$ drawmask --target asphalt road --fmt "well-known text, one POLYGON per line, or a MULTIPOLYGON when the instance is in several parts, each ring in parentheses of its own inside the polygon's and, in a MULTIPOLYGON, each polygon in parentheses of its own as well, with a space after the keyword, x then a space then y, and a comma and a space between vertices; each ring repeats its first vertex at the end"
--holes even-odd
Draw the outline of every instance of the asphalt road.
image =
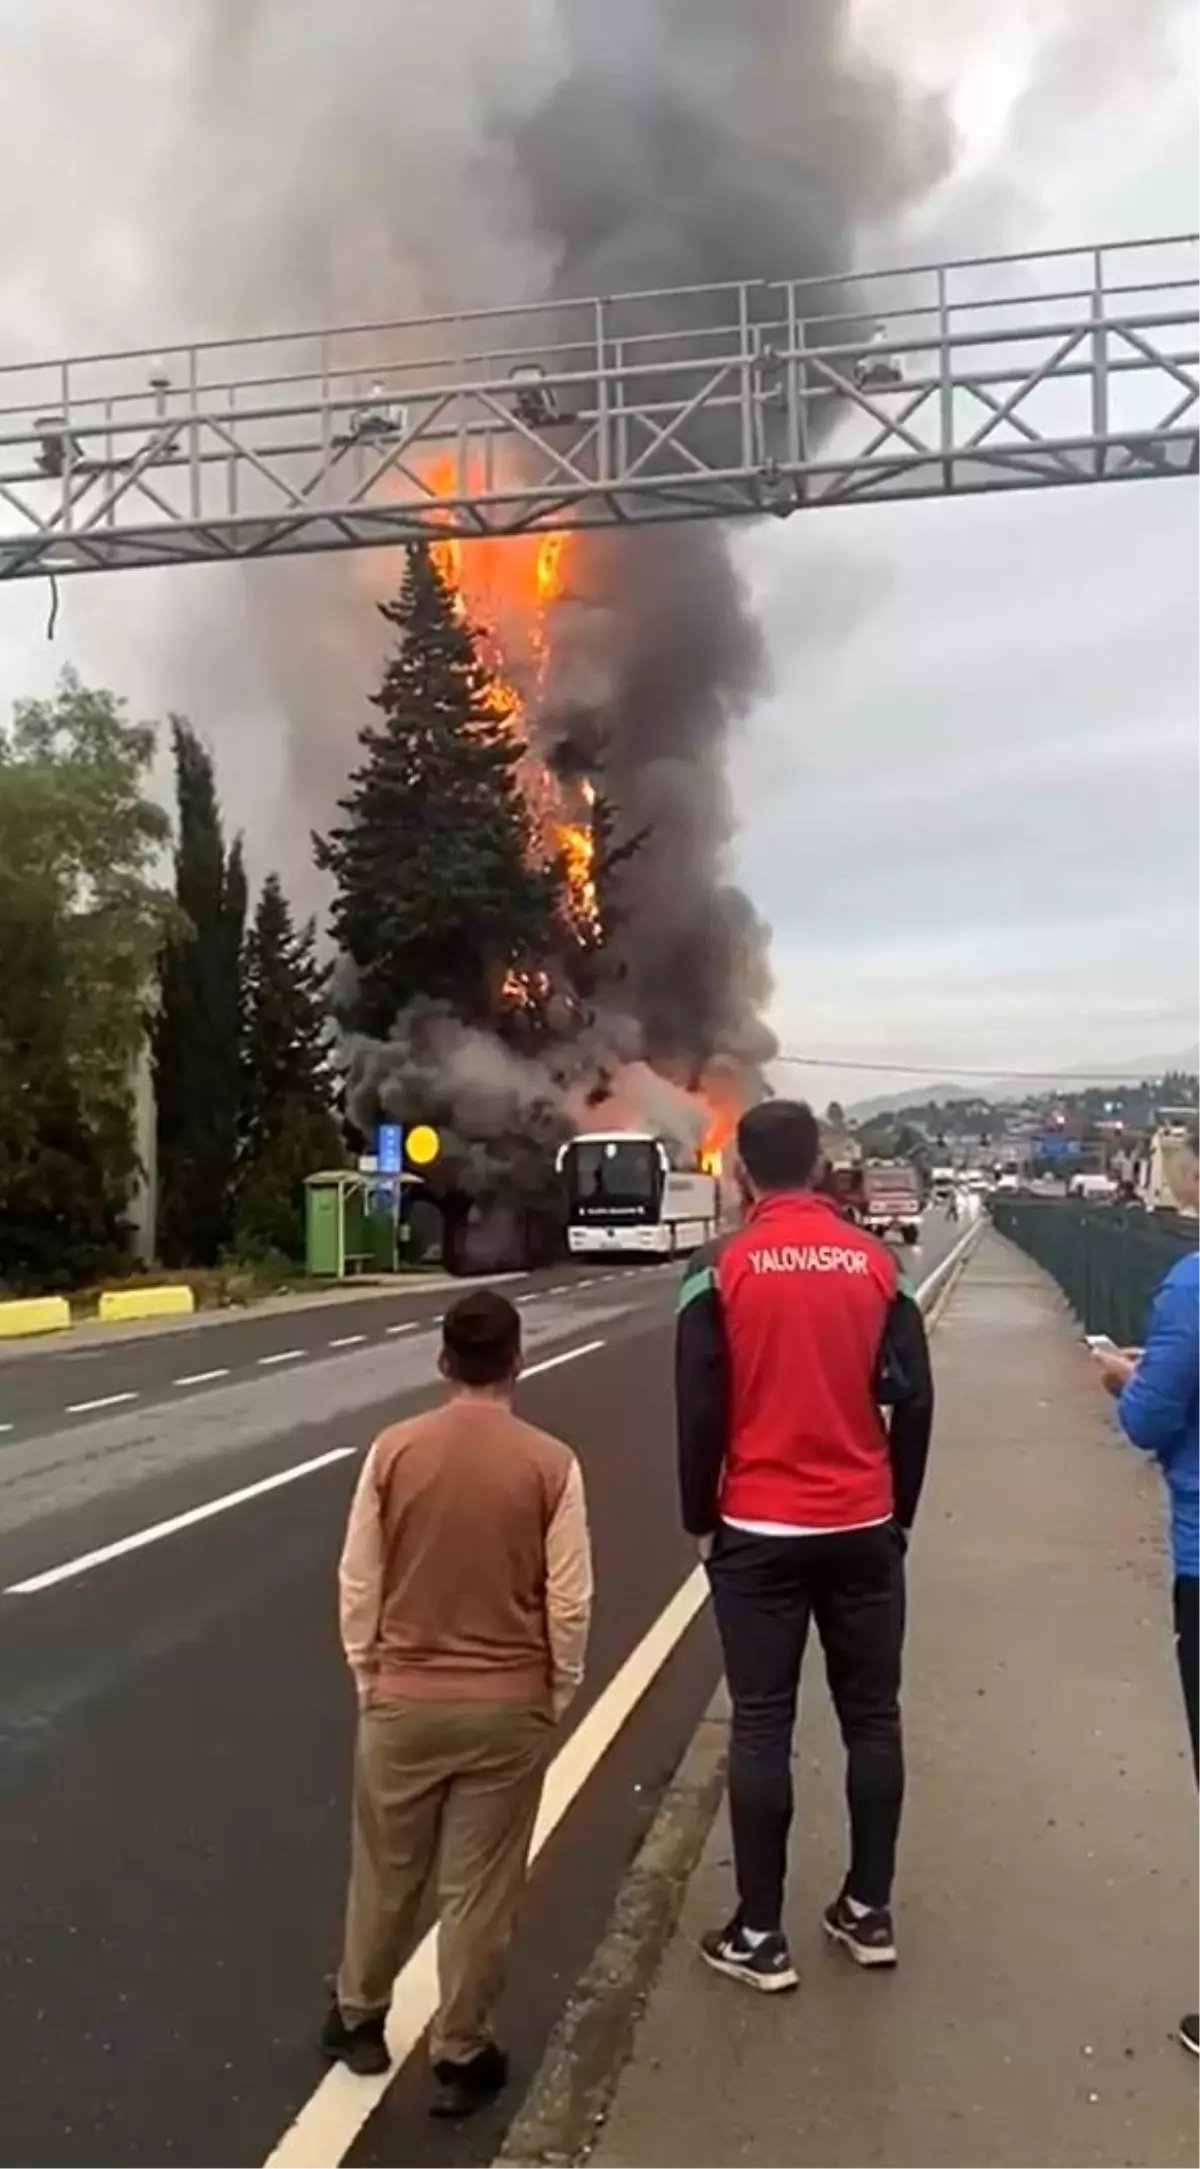
MULTIPOLYGON (((166 1325, 153 1321, 137 1328, 90 1329, 35 1343, 0 1343, 0 1436, 53 1426, 66 1414, 95 1414, 102 1407, 170 1399, 247 1374, 255 1367, 270 1369, 319 1358, 437 1324, 455 1284, 429 1282, 353 1297, 341 1291, 334 1301, 317 1295, 298 1298, 286 1307, 203 1315, 166 1325)), ((593 1277, 565 1268, 504 1278, 502 1285, 523 1308, 552 1292, 577 1291, 602 1277, 612 1281, 619 1275, 593 1268, 593 1277)))
MULTIPOLYGON (((332 1573, 359 1455, 380 1422, 432 1394, 433 1323, 446 1297, 435 1292, 260 1318, 129 1341, 95 1357, 85 1392, 68 1350, 3 1368, 7 1432, 0 1440, 0 1757, 7 1813, 0 1859, 0 2023, 5 2047, 0 2106, 0 2161, 35 2164, 263 2164, 322 2076, 312 2044, 336 1953, 343 1888, 352 1708, 336 1645, 332 1573), (69 1414, 78 1403, 121 1392, 136 1400, 69 1414)), ((570 1722, 583 1721, 690 1573, 693 1555, 677 1529, 671 1447, 669 1351, 675 1275, 644 1270, 522 1283, 529 1363, 548 1365, 520 1389, 529 1416, 573 1441, 585 1467, 596 1548, 598 1601, 588 1683, 570 1722)), ((401 2074, 348 2153, 351 2162, 488 2162, 568 1991, 596 1943, 619 1879, 710 1694, 717 1667, 707 1618, 689 1628, 588 1778, 536 1866, 505 2013, 518 2084, 497 2116, 448 2135, 425 2118, 418 2059, 401 2074)), ((932 1225, 918 1271, 928 1271, 958 1230, 932 1225)))

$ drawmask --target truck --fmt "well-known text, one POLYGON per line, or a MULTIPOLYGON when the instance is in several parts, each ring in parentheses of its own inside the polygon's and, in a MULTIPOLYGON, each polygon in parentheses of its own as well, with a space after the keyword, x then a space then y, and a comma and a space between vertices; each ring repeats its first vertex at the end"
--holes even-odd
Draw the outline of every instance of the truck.
POLYGON ((921 1216, 921 1185, 915 1168, 907 1161, 868 1161, 862 1171, 862 1220, 869 1232, 883 1237, 899 1234, 906 1243, 915 1244, 919 1240, 921 1216))

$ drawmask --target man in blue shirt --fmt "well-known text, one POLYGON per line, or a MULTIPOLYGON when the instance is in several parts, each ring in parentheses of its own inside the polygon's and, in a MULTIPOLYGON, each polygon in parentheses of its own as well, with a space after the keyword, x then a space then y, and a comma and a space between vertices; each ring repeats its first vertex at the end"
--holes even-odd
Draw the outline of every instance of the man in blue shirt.
MULTIPOLYGON (((1200 1372, 1200 1253, 1192 1251, 1177 1262, 1165 1276, 1154 1299, 1144 1350, 1139 1354, 1112 1354, 1102 1359, 1105 1386, 1116 1399, 1120 1424, 1131 1444, 1157 1457, 1168 1489, 1174 1574, 1174 1619, 1177 1654, 1190 1734, 1194 1768, 1197 1762, 1198 1638, 1200 1627, 1198 1532, 1200 1525, 1200 1440, 1198 1436, 1198 1376, 1200 1372)), ((1195 1132, 1180 1153, 1172 1185, 1181 1207, 1195 1212, 1200 1201, 1200 1159, 1195 1132)), ((1180 2040, 1193 2054, 1200 2055, 1200 2020, 1191 2013, 1181 2021, 1180 2040)))

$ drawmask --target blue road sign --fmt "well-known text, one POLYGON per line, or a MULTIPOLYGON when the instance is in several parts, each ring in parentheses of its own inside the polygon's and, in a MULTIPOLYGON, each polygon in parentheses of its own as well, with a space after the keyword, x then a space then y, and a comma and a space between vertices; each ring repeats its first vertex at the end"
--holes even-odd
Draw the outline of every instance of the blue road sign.
POLYGON ((383 1174, 398 1174, 402 1167, 403 1135, 401 1124, 382 1123, 377 1126, 376 1139, 376 1155, 379 1172, 383 1174))

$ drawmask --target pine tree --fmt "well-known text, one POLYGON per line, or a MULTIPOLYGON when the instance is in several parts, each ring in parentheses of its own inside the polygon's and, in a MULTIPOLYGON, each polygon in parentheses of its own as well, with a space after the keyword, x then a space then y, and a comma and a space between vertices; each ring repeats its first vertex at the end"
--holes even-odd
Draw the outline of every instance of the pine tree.
POLYGON ((171 719, 178 805, 175 894, 190 934, 163 953, 154 1047, 158 1129, 159 1249, 166 1263, 212 1264, 230 1237, 241 1091, 241 960, 247 897, 240 839, 226 849, 211 756, 184 718, 171 719))
POLYGON ((446 1001, 466 1021, 494 1021, 504 1012, 501 990, 508 973, 534 967, 554 946, 562 870, 542 860, 517 773, 524 749, 511 727, 502 691, 480 661, 474 636, 427 546, 411 548, 399 597, 381 610, 400 637, 374 702, 382 717, 359 735, 365 757, 340 805, 346 819, 325 838, 313 838, 317 863, 336 880, 330 927, 339 946, 355 967, 354 994, 338 1008, 346 1027, 383 1038, 406 1003, 420 995, 446 1001))
POLYGON ((245 1252, 273 1251, 298 1259, 303 1247, 304 1181, 307 1175, 341 1163, 344 1156, 339 1128, 331 1109, 334 1080, 328 1052, 325 995, 328 972, 317 962, 313 921, 297 928, 276 874, 266 879, 246 944, 242 1126, 235 1226, 237 1246, 245 1252))

